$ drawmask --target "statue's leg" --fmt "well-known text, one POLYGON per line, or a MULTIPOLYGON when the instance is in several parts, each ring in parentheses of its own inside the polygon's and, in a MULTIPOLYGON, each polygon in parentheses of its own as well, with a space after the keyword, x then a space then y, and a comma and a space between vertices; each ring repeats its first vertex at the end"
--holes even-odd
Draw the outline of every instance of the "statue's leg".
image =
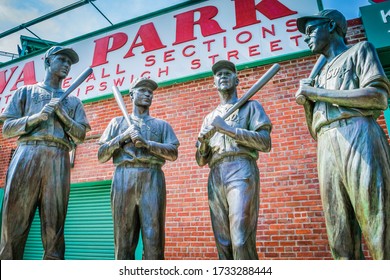
POLYGON ((211 168, 208 183, 208 196, 210 212, 211 221, 216 244, 219 259, 224 260, 233 260, 232 240, 231 242, 228 206, 226 196, 225 187, 223 181, 224 164, 216 164, 218 165, 211 168))
POLYGON ((165 232, 165 224, 166 202, 166 189, 164 173, 160 168, 144 168, 139 171, 139 179, 143 179, 142 189, 140 189, 140 203, 140 214, 142 234, 142 238, 144 246, 144 259, 149 260, 164 260, 165 232))
POLYGON ((344 158, 346 151, 342 149, 343 144, 340 147, 341 136, 338 132, 338 128, 334 128, 320 135, 318 139, 318 174, 321 196, 323 207, 329 244, 334 259, 362 259, 361 238, 361 231, 355 216, 353 208, 345 185, 346 181, 344 175, 346 168, 344 158))
POLYGON ((111 203, 114 227, 115 259, 120 260, 134 260, 136 248, 138 243, 140 227, 137 198, 137 188, 139 184, 137 180, 137 169, 125 167, 126 166, 118 166, 115 171, 112 184, 111 195, 111 203))
POLYGON ((390 220, 390 154, 389 145, 387 139, 379 125, 371 118, 359 118, 359 122, 355 125, 360 129, 356 129, 355 133, 350 132, 354 137, 352 142, 351 155, 348 159, 349 173, 347 176, 350 196, 361 228, 372 258, 381 260, 386 259, 390 259, 390 220))
POLYGON ((40 150, 42 157, 40 169, 42 169, 40 202, 39 207, 41 222, 41 232, 44 251, 44 259, 57 260, 63 260, 65 257, 65 246, 64 229, 70 190, 70 167, 69 152, 56 147, 40 146, 35 147, 40 150))
POLYGON ((34 146, 23 145, 18 147, 11 161, 7 174, 3 204, 2 223, 2 229, 0 253, 0 259, 23 259, 25 245, 34 216, 40 191, 40 170, 32 163, 40 161, 39 155, 35 150, 34 146))
POLYGON ((259 207, 259 172, 255 160, 241 160, 236 163, 239 165, 239 169, 230 169, 231 172, 227 173, 226 183, 227 185, 226 192, 229 208, 230 232, 232 243, 234 259, 241 260, 257 260, 258 256, 256 246, 256 236, 259 207))

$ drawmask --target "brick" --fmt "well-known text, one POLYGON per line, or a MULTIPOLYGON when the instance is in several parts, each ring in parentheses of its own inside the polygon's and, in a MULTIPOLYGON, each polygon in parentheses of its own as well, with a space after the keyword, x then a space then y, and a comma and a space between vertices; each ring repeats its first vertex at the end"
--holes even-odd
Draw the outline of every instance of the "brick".
MULTIPOLYGON (((272 140, 273 147, 270 153, 260 155, 258 162, 260 173, 260 204, 257 237, 258 252, 261 259, 331 259, 327 238, 319 191, 316 161, 316 142, 310 138, 306 125, 302 107, 295 103, 294 97, 300 80, 308 76, 316 60, 316 56, 311 56, 280 62, 281 70, 253 99, 261 102, 273 123, 272 140)), ((166 259, 178 260, 199 259, 218 259, 211 224, 207 196, 207 187, 208 167, 198 167, 194 159, 196 139, 203 119, 219 102, 218 94, 214 89, 212 76, 160 88, 156 92, 151 110, 151 115, 169 121, 181 142, 178 161, 167 163, 163 168, 166 178, 167 190, 166 241, 166 259)), ((87 115, 91 123, 92 129, 87 135, 87 140, 77 148, 75 166, 72 170, 71 179, 73 183, 98 181, 111 179, 114 169, 112 162, 101 164, 97 162, 98 139, 111 119, 121 114, 116 102, 113 98, 85 104, 87 115)), ((0 132, 0 185, 4 187, 5 177, 10 158, 11 150, 15 148, 15 139, 4 139, 0 132)), ((239 95, 249 88, 270 66, 266 65, 240 71, 239 95)), ((350 27, 347 36, 349 42, 365 41, 365 34, 360 21, 349 21, 350 27)), ((377 120, 388 134, 383 115, 377 120)), ((364 254, 369 258, 365 245, 364 254)), ((127 108, 131 113, 131 104, 127 108)))

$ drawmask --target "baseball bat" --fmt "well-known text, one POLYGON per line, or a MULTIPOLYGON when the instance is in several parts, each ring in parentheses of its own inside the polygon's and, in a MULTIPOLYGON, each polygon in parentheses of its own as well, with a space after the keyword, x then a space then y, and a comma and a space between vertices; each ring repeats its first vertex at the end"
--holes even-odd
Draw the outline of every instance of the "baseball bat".
MULTIPOLYGON (((80 74, 70 86, 70 87, 66 89, 66 90, 59 99, 60 101, 58 102, 61 102, 75 90, 91 73, 92 75, 93 69, 89 67, 88 67, 80 74)), ((47 120, 49 115, 45 114, 42 116, 43 120, 47 120)))
MULTIPOLYGON (((326 63, 327 61, 326 57, 324 55, 320 55, 319 59, 317 61, 312 69, 310 74, 308 78, 312 80, 314 80, 321 70, 326 63)), ((296 97, 296 101, 299 105, 303 105, 306 101, 306 97, 305 96, 300 94, 296 97)))
MULTIPOLYGON (((242 107, 247 101, 265 85, 280 69, 280 65, 276 63, 263 75, 259 79, 238 101, 222 116, 221 116, 224 120, 228 118, 231 115, 238 109, 242 107)), ((215 128, 211 125, 209 131, 210 131, 215 128)))
POLYGON ((115 99, 126 121, 129 126, 131 125, 131 123, 126 106, 123 99, 121 94, 117 86, 113 86, 112 88, 115 99))
MULTIPOLYGON (((129 117, 127 109, 121 94, 117 86, 113 86, 112 88, 115 99, 126 121, 129 127, 131 125, 131 121, 129 117)), ((137 141, 134 143, 137 148, 141 147, 140 143, 141 142, 137 141)))

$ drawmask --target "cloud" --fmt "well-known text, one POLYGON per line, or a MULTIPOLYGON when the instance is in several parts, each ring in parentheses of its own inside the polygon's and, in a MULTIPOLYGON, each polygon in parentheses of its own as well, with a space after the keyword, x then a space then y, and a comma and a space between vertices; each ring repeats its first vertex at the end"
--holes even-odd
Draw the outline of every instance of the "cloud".
MULTIPOLYGON (((27 27, 33 32, 42 39, 57 42, 63 42, 111 25, 90 3, 88 3, 78 8, 32 26, 27 27)), ((74 3, 78 2, 78 0, 31 0, 25 1, 5 0, 1 0, 0 15, 0 25, 2 28, 1 33, 15 27, 74 3)), ((97 0, 92 3, 97 6, 112 23, 115 24, 146 14, 188 1, 187 0, 97 0)), ((15 53, 17 52, 17 46, 20 42, 20 35, 35 37, 28 30, 24 29, 20 31, 4 38, 0 38, 0 51, 15 53)), ((0 56, 0 63, 10 59, 0 56)))

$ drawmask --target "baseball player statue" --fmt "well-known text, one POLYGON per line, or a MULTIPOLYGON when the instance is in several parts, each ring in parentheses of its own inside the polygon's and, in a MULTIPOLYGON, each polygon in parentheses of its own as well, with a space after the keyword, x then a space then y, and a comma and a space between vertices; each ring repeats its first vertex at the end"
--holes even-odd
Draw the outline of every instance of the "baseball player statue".
POLYGON ((298 18, 297 23, 299 31, 305 35, 305 41, 313 53, 325 56, 327 62, 314 80, 301 80, 299 89, 296 94, 297 99, 303 96, 306 100, 303 105, 309 130, 318 143, 317 151, 318 173, 321 196, 330 248, 334 259, 363 259, 361 240, 363 235, 373 259, 390 259, 390 151, 387 137, 376 121, 377 117, 388 107, 389 84, 378 58, 375 48, 368 42, 361 42, 349 47, 346 44, 347 23, 345 18, 338 10, 324 10, 315 15, 298 18))
POLYGON ((234 64, 230 61, 222 60, 215 63, 212 67, 214 78, 214 84, 218 91, 220 99, 218 107, 205 117, 199 134, 196 155, 196 159, 199 166, 209 165, 210 169, 208 181, 208 197, 213 231, 218 252, 219 259, 230 260, 254 260, 258 259, 256 247, 256 234, 259 206, 259 170, 256 162, 259 151, 269 152, 271 148, 271 141, 270 134, 272 126, 269 119, 260 103, 253 100, 247 102, 225 120, 221 117, 238 101, 236 88, 239 82, 234 64), (210 130, 210 125, 215 128, 210 130))
POLYGON ((59 46, 53 46, 44 55, 45 75, 44 80, 34 85, 23 86, 14 93, 11 101, 1 116, 4 121, 3 128, 3 137, 18 137, 18 146, 12 158, 7 174, 3 206, 0 254, 0 259, 22 259, 29 231, 37 207, 40 213, 42 241, 44 252, 43 259, 64 259, 65 250, 64 227, 68 204, 70 188, 70 164, 69 151, 75 143, 82 143, 90 127, 81 101, 75 96, 65 97, 67 93, 62 90, 61 85, 71 69, 71 65, 80 61, 77 53, 72 49, 59 46))
POLYGON ((105 162, 112 158, 115 168, 112 183, 111 200, 114 228, 115 258, 119 260, 135 259, 135 252, 141 230, 144 249, 144 260, 164 260, 166 192, 165 178, 162 168, 166 160, 173 161, 177 159, 179 142, 171 126, 165 121, 150 116, 149 111, 153 98, 153 91, 159 86, 152 79, 142 78, 133 82, 130 89, 130 94, 133 105, 133 113, 129 116, 130 126, 126 117, 122 116, 113 118, 104 132, 99 141, 101 145, 98 151, 98 158, 100 162, 105 162))

